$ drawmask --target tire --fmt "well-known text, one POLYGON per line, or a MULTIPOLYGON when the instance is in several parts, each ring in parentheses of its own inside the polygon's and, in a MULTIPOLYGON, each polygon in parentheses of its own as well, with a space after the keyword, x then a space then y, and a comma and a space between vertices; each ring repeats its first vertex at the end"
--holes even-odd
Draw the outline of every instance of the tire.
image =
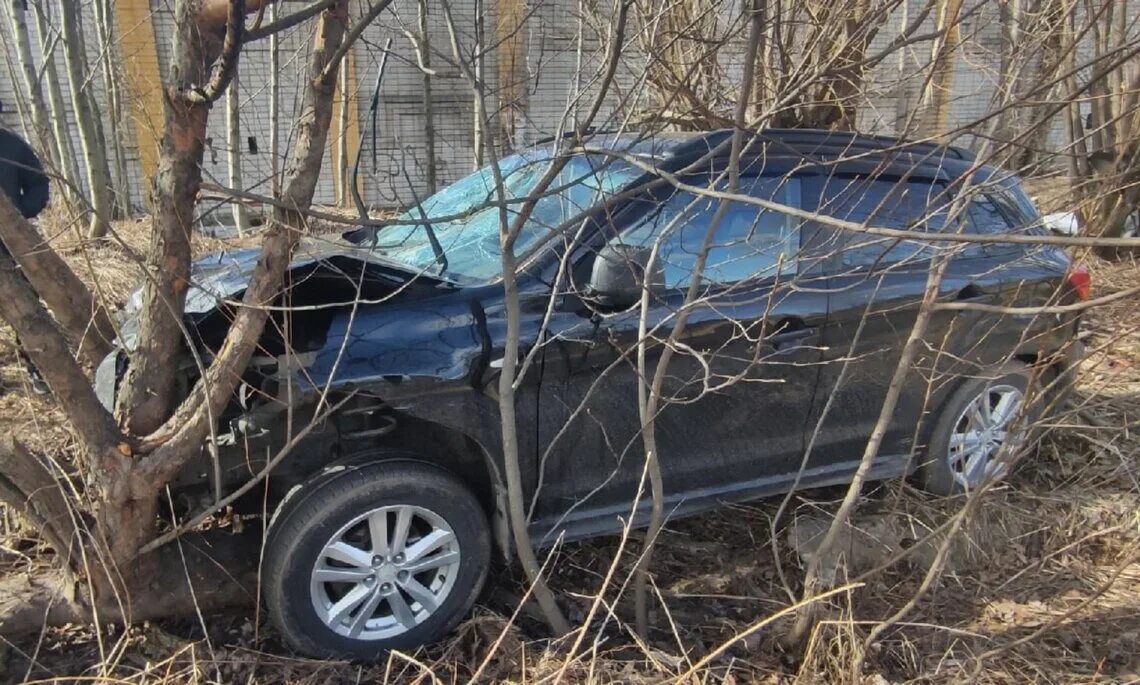
POLYGON ((1021 362, 1009 362, 988 372, 967 379, 944 403, 931 435, 924 462, 918 470, 919 483, 927 492, 947 496, 967 493, 990 481, 1002 478, 1032 444, 1032 427, 1041 416, 1039 393, 1030 393, 1031 369, 1021 362), (1029 407, 1022 409, 1027 395, 1032 402, 1029 407), (974 412, 975 407, 980 410, 982 406, 989 407, 989 412, 974 412), (1013 430, 1005 430, 1003 426, 1012 426, 1013 430), (985 418, 989 420, 989 426, 983 424, 985 418))
POLYGON ((442 637, 468 614, 486 579, 491 553, 490 531, 484 511, 470 490, 450 473, 425 463, 391 461, 351 466, 315 477, 282 503, 268 533, 263 571, 263 594, 274 626, 293 649, 310 656, 375 660, 391 649, 411 649, 442 637))

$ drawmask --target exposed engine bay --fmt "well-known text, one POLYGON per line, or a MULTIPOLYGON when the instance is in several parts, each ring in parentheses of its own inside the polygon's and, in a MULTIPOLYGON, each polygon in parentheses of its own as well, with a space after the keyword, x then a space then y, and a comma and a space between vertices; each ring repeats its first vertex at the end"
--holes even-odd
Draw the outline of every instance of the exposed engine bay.
MULTIPOLYGON (((396 414, 378 395, 363 388, 329 390, 326 383, 308 373, 318 355, 342 357, 350 337, 343 335, 330 345, 329 331, 335 320, 343 330, 366 309, 369 317, 380 315, 378 304, 386 307, 406 299, 419 299, 448 288, 450 284, 422 275, 410 275, 373 258, 366 250, 340 241, 308 240, 302 243, 286 276, 286 288, 273 304, 257 348, 231 400, 217 419, 215 436, 172 483, 173 488, 204 497, 248 480, 284 449, 290 447, 291 456, 275 469, 273 474, 306 473, 363 443, 394 432, 398 426, 396 414)), ((191 338, 179 363, 177 396, 186 397, 202 373, 199 364, 208 365, 223 344, 257 258, 257 249, 209 256, 194 265, 192 286, 188 294, 185 319, 191 338)), ((105 406, 112 407, 136 340, 142 293, 138 290, 122 313, 121 348, 104 360, 96 373, 96 390, 105 406)))

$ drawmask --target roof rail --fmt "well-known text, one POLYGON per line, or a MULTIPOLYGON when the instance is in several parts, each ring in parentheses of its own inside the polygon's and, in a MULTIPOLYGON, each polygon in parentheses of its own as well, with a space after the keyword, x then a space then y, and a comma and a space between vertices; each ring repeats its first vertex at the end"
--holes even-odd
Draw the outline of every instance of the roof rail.
MULTIPOLYGON (((572 137, 578 132, 572 130, 564 131, 561 136, 553 135, 544 137, 527 144, 528 148, 530 146, 540 145, 572 137)), ((589 127, 583 133, 584 136, 615 134, 623 133, 623 131, 608 129, 597 129, 593 127, 589 127)), ((627 133, 637 133, 633 131, 625 131, 627 133)))
MULTIPOLYGON (((778 128, 767 128, 754 133, 755 138, 781 146, 790 152, 810 156, 822 152, 838 152, 895 151, 922 154, 941 153, 960 160, 971 161, 976 157, 968 150, 954 146, 946 146, 931 142, 909 142, 895 137, 818 129, 778 128)), ((732 129, 719 129, 694 138, 675 150, 675 154, 687 154, 716 147, 724 142, 732 133, 732 129)))
POLYGON ((765 129, 759 132, 760 137, 776 139, 788 145, 797 146, 815 145, 817 150, 823 148, 846 150, 896 150, 901 152, 924 153, 935 153, 940 152, 964 161, 969 161, 975 158, 974 153, 960 147, 943 145, 932 142, 909 142, 904 139, 890 136, 854 133, 850 132, 812 129, 765 129))

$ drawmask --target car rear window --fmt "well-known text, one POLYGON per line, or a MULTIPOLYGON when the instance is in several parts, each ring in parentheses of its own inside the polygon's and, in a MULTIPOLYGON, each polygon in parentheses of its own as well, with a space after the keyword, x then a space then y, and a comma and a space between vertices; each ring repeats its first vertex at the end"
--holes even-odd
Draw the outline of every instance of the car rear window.
MULTIPOLYGON (((907 181, 877 178, 832 178, 820 179, 818 211, 824 215, 864 225, 912 231, 937 232, 944 230, 947 221, 948 197, 945 186, 940 183, 919 179, 907 181)), ((846 244, 842 252, 842 264, 847 267, 858 267, 893 264, 930 258, 935 248, 932 244, 916 240, 902 240, 848 231, 846 244)))
MULTIPOLYGON (((988 190, 993 199, 1012 224, 1013 232, 1022 233, 1041 234, 1045 232, 1040 221, 1040 214, 1035 204, 1025 191, 1016 177, 1006 177, 988 190)), ((1011 232, 1007 227, 1006 232, 1011 232)))

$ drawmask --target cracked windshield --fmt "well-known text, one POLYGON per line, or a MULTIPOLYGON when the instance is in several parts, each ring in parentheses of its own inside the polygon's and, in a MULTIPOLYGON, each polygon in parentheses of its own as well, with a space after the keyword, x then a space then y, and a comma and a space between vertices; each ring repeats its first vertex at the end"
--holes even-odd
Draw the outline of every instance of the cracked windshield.
MULTIPOLYGON (((490 280, 500 273, 500 218, 493 168, 487 167, 436 194, 401 215, 400 221, 420 221, 426 216, 439 244, 440 258, 423 223, 392 226, 383 230, 376 246, 385 256, 420 271, 439 271, 443 276, 465 281, 490 280)), ((515 254, 523 254, 551 235, 556 228, 618 192, 637 175, 636 170, 621 162, 598 155, 576 155, 571 157, 543 193, 522 229, 515 246, 515 254)), ((526 200, 545 173, 552 158, 548 150, 506 157, 500 162, 509 223, 518 215, 526 200)))

